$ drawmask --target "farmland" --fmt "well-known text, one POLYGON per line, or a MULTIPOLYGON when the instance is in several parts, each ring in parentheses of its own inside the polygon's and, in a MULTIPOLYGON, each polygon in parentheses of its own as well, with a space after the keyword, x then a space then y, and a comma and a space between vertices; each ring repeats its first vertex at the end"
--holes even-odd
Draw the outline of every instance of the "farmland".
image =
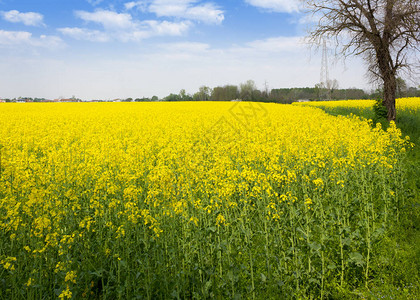
MULTIPOLYGON (((414 298, 418 290, 419 275, 412 261, 418 254, 403 249, 395 258, 387 247, 395 246, 399 233, 414 226, 419 217, 415 187, 408 186, 410 156, 415 145, 393 122, 385 129, 357 116, 334 116, 317 107, 239 102, 180 102, 176 103, 83 103, 1 104, 0 110, 0 297, 7 299, 59 298, 64 299, 168 299, 172 298, 189 299, 218 298, 223 299, 333 298, 369 297, 381 281, 387 284, 389 294, 402 299, 414 298), (411 272, 409 277, 396 271, 398 265, 411 272)), ((420 100, 407 101, 407 114, 418 118, 420 100)))

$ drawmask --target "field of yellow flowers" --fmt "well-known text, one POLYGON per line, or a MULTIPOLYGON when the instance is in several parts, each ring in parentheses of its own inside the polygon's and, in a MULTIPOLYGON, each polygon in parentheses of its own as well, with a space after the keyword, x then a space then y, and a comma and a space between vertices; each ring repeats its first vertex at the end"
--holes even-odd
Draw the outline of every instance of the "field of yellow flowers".
MULTIPOLYGON (((364 108, 372 108, 375 103, 375 100, 341 100, 337 101, 320 101, 306 102, 294 103, 294 105, 301 105, 317 107, 323 106, 327 107, 331 107, 364 108)), ((396 98, 396 110, 403 110, 410 109, 408 110, 418 111, 420 108, 420 97, 411 97, 407 98, 396 98)))
POLYGON ((0 112, 0 298, 11 299, 71 298, 76 299, 192 299, 215 298, 221 299, 328 298, 369 286, 375 276, 374 267, 380 260, 378 252, 391 227, 398 221, 407 200, 400 191, 405 177, 402 161, 412 145, 393 124, 385 131, 360 118, 334 117, 316 108, 287 105, 226 102, 180 103, 87 103, 1 104, 0 112))
MULTIPOLYGON (((320 101, 293 103, 293 105, 315 107, 321 108, 329 112, 343 114, 343 110, 347 113, 351 112, 352 113, 363 116, 367 118, 374 118, 373 107, 375 103, 375 100, 340 100, 338 101, 320 101)), ((408 115, 415 116, 420 114, 420 97, 411 97, 407 98, 400 98, 396 99, 396 107, 398 114, 403 114, 408 115)))

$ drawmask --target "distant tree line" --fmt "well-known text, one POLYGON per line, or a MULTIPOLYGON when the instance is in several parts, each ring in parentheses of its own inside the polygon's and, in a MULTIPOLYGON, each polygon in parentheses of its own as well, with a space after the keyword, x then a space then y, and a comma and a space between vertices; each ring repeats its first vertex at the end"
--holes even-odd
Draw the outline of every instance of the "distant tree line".
MULTIPOLYGON (((198 92, 190 95, 183 89, 177 94, 171 94, 159 100, 162 101, 229 101, 236 100, 262 102, 291 103, 300 100, 322 101, 327 100, 356 99, 373 99, 377 97, 377 91, 367 92, 361 89, 354 88, 338 89, 338 83, 333 84, 327 96, 324 90, 318 85, 314 87, 294 88, 278 88, 269 90, 266 85, 265 90, 259 90, 256 86, 254 81, 250 80, 237 86, 235 85, 229 85, 219 86, 212 88, 205 86, 200 87, 198 92)), ((397 93, 397 97, 420 97, 420 88, 412 87, 408 87, 403 79, 399 79, 397 93)))
POLYGON ((16 102, 20 101, 31 102, 41 102, 46 100, 48 100, 44 98, 40 98, 34 97, 36 98, 28 97, 17 97, 19 98, 15 98, 9 99, 11 98, 1 99, 4 100, 6 102, 16 102))
MULTIPOLYGON (((366 92, 364 90, 355 88, 339 89, 337 80, 332 81, 328 93, 318 84, 314 87, 292 88, 278 88, 269 90, 266 83, 263 90, 258 89, 254 81, 249 80, 239 85, 229 85, 219 86, 212 88, 205 86, 201 86, 197 92, 193 94, 189 94, 183 89, 177 94, 172 93, 160 100, 158 96, 137 98, 116 99, 111 101, 134 102, 176 101, 229 101, 236 100, 260 102, 271 102, 288 104, 300 100, 320 101, 329 100, 356 99, 376 99, 378 95, 378 91, 366 92)), ((397 97, 420 97, 420 87, 408 87, 405 81, 401 78, 397 78, 397 97)), ((47 99, 41 98, 20 97, 12 99, 1 99, 7 102, 17 102, 21 101, 30 102, 42 102, 47 99)), ((70 99, 78 100, 82 101, 74 96, 70 99)))

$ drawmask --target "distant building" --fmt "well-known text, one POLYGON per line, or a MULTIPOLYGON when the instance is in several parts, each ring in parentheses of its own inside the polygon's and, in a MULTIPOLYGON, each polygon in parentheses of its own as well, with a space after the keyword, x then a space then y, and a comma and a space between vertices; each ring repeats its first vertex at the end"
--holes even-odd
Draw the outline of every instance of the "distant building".
POLYGON ((309 102, 312 100, 306 99, 300 99, 295 102, 309 102))
POLYGON ((7 100, 0 99, 0 103, 5 103, 6 101, 7 100))
POLYGON ((53 102, 80 102, 80 99, 73 98, 67 99, 59 98, 61 99, 54 99, 53 102))
POLYGON ((16 103, 22 103, 33 102, 33 99, 31 98, 23 97, 25 98, 20 98, 16 100, 16 103))

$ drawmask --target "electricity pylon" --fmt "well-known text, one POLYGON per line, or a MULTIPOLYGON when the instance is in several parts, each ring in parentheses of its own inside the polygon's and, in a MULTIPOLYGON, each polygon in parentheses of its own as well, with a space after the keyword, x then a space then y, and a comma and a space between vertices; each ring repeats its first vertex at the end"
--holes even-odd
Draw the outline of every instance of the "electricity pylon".
POLYGON ((328 61, 328 55, 327 50, 326 41, 327 40, 323 39, 322 59, 321 63, 320 84, 320 99, 325 96, 326 99, 329 100, 331 99, 331 91, 329 85, 328 61))

